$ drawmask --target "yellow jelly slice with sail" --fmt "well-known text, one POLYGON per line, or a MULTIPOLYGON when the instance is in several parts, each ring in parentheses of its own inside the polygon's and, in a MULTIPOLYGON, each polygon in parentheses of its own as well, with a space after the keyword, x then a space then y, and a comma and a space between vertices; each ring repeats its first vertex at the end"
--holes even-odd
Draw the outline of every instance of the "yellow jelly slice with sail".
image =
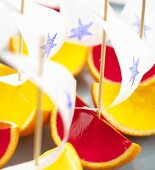
MULTIPOLYGON (((64 148, 62 152, 54 163, 43 169, 44 170, 52 170, 50 169, 55 170, 81 170, 83 169, 78 155, 76 151, 70 143, 66 143, 64 146, 64 148)), ((53 152, 53 150, 49 150, 51 151, 48 151, 41 156, 42 157, 44 157, 48 155, 53 152)))
POLYGON ((64 43, 64 45, 62 47, 55 56, 51 57, 53 58, 51 59, 65 66, 73 75, 77 75, 84 67, 85 65, 87 56, 88 48, 84 46, 72 44, 70 43, 64 43))
MULTIPOLYGON (((155 134, 155 86, 151 85, 150 86, 138 87, 136 91, 127 100, 120 104, 104 111, 102 113, 106 120, 108 120, 111 124, 124 133, 125 133, 129 135, 140 136, 146 136, 155 134)), ((105 85, 104 83, 102 98, 102 103, 106 106, 110 105, 119 92, 120 87, 119 85, 111 84, 106 83, 105 85)), ((92 88, 92 94, 95 105, 97 105, 98 93, 98 87, 99 87, 98 83, 93 83, 92 88)))
MULTIPOLYGON (((27 135, 31 133, 32 133, 34 125, 35 114, 37 109, 37 97, 38 89, 34 84, 29 81, 28 81, 24 83, 24 84, 17 87, 2 83, 0 83, 0 120, 4 120, 9 121, 16 123, 19 127, 21 133, 25 133, 22 135, 27 135)), ((53 105, 47 95, 43 94, 42 101, 43 118, 43 122, 46 123, 48 118, 49 120, 50 113, 53 107, 53 105)), ((3 75, 7 75, 11 73, 12 72, 10 71, 15 72, 14 70, 2 64, 0 66, 0 76, 3 75)))
MULTIPOLYGON (((54 162, 50 161, 50 154, 52 154, 55 149, 55 148, 46 152, 40 156, 39 163, 39 165, 43 168, 37 168, 35 169, 44 170, 81 170, 83 169, 78 155, 76 151, 73 146, 69 143, 66 143, 62 149, 61 153, 58 156, 54 162), (43 163, 41 166, 41 162, 43 163), (45 167, 42 167, 43 166, 45 167)), ((29 161, 24 163, 12 166, 11 166, 5 169, 11 170, 22 169, 34 170, 35 168, 34 161, 29 161)))
MULTIPOLYGON (((50 59, 57 62, 60 64, 64 65, 73 75, 77 75, 84 67, 85 66, 88 52, 88 47, 80 45, 69 43, 64 43, 60 50, 50 59)), ((16 37, 12 37, 10 40, 9 46, 9 50, 13 52, 19 52, 19 38, 17 35, 16 37)), ((27 55, 28 53, 25 43, 23 43, 23 54, 27 55)))

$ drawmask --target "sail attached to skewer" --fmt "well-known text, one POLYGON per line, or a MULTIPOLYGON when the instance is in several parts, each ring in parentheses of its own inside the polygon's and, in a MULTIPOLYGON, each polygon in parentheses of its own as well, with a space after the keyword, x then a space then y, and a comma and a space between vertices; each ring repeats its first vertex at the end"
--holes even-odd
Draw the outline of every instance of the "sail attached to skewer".
MULTIPOLYGON (((144 25, 143 32, 143 39, 145 42, 149 52, 149 56, 148 54, 147 59, 150 63, 154 63, 155 65, 155 55, 154 51, 155 37, 155 20, 153 19, 155 15, 154 10, 155 12, 155 1, 151 0, 147 0, 149 1, 146 1, 144 25)), ((140 33, 141 12, 142 4, 142 0, 128 0, 121 14, 120 15, 121 19, 122 19, 131 26, 133 30, 139 35, 140 33)))
POLYGON ((20 30, 25 41, 28 49, 29 56, 34 57, 32 56, 37 56, 39 45, 40 37, 44 37, 47 41, 47 44, 41 48, 45 49, 44 50, 47 58, 52 56, 59 50, 63 43, 66 35, 66 29, 67 25, 64 17, 58 12, 28 0, 25 3, 25 10, 24 15, 21 14, 15 11, 12 11, 12 14, 15 21, 18 26, 19 30, 20 30))
MULTIPOLYGON (((48 7, 53 8, 55 9, 56 7, 56 9, 59 8, 60 4, 60 0, 30 0, 32 1, 48 7)), ((20 10, 20 5, 21 7, 20 3, 21 5, 21 0, 12 0, 14 1, 10 0, 1 0, 1 2, 8 6, 9 4, 10 7, 14 7, 14 9, 18 9, 19 12, 20 10)), ((24 1, 26 2, 27 0, 24 1)))
POLYGON ((9 41, 10 37, 17 33, 17 28, 10 18, 10 16, 8 12, 3 5, 3 4, 0 3, 0 19, 1 23, 0 30, 0 51, 2 51, 4 47, 5 49, 9 41))
POLYGON ((60 4, 60 0, 36 0, 37 3, 38 1, 38 3, 48 7, 55 8, 59 8, 60 4))
MULTIPOLYGON (((1 22, 0 31, 0 52, 2 53, 3 50, 6 49, 7 46, 10 39, 10 37, 11 37, 17 34, 18 30, 17 25, 11 20, 10 19, 10 14, 2 3, 0 1, 0 18, 1 22)), ((22 79, 20 82, 17 77, 18 77, 18 74, 16 73, 9 75, 0 76, 0 82, 14 86, 18 86, 22 84, 26 81, 27 81, 28 77, 28 75, 24 73, 22 73, 22 79)))
POLYGON ((140 38, 128 25, 124 23, 120 20, 116 16, 109 14, 107 23, 106 23, 102 20, 102 24, 104 28, 109 36, 115 50, 120 65, 122 77, 122 82, 120 91, 118 95, 114 101, 110 106, 114 106, 122 102, 128 98, 135 90, 138 86, 144 74, 151 68, 152 64, 153 63, 150 64, 147 59, 148 54, 148 50, 147 49, 144 41, 140 39, 140 38))
MULTIPOLYGON (((89 4, 90 7, 93 7, 100 11, 103 17, 104 13, 103 9, 104 5, 104 1, 100 0, 86 0, 82 2, 81 2, 77 0, 62 0, 60 3, 60 10, 61 12, 64 16, 67 22, 68 26, 68 32, 67 41, 74 43, 80 44, 88 46, 93 46, 99 44, 101 44, 102 40, 103 29, 101 27, 93 16, 93 11, 89 10, 84 4, 89 4)), ((113 11, 111 7, 109 6, 110 9, 108 10, 113 11)))
POLYGON ((102 17, 99 12, 92 8, 92 9, 98 16, 96 18, 102 27, 107 33, 111 41, 117 55, 118 60, 120 65, 122 76, 122 82, 120 91, 113 103, 108 107, 110 107, 114 106, 122 102, 132 95, 132 94, 138 86, 144 74, 152 67, 152 63, 148 62, 147 58, 148 56, 148 50, 144 41, 131 29, 129 25, 124 22, 111 12, 108 13, 108 18, 106 22, 102 19, 102 17))
MULTIPOLYGON (((38 75, 38 64, 34 58, 19 56, 18 58, 15 54, 9 53, 3 53, 0 58, 1 59, 10 65, 21 70, 25 72, 30 76, 32 81, 44 91, 51 99, 55 103, 59 110, 63 121, 64 127, 64 131, 65 137, 61 145, 54 152, 44 159, 40 159, 38 168, 42 168, 47 166, 58 157, 60 153, 64 143, 66 142, 68 135, 73 116, 75 104, 76 90, 76 81, 69 71, 64 67, 62 65, 58 64, 55 62, 44 59, 43 66, 43 71, 41 75, 38 75)), ((32 170, 36 168, 33 163, 35 162, 33 161, 25 163, 25 166, 28 166, 28 169, 32 170)), ((20 165, 14 166, 7 169, 19 169, 24 165, 20 165)))
POLYGON ((29 76, 25 73, 21 73, 22 78, 19 82, 18 77, 18 73, 16 73, 12 74, 3 76, 0 76, 0 82, 14 86, 19 86, 26 82, 29 78, 29 76))
MULTIPOLYGON (((2 0, 1 2, 3 5, 1 5, 3 10, 2 11, 0 15, 0 18, 2 15, 2 22, 5 22, 0 29, 3 29, 0 35, 1 40, 5 47, 7 43, 8 42, 10 37, 17 33, 17 30, 21 32, 26 43, 28 50, 29 56, 31 57, 40 55, 38 54, 39 48, 40 48, 44 51, 44 55, 47 59, 48 58, 52 57, 61 47, 64 41, 66 33, 66 25, 67 25, 65 20, 61 14, 51 9, 45 7, 38 4, 33 1, 27 0, 25 2, 25 7, 24 11, 25 11, 24 15, 20 14, 20 5, 19 0, 15 0, 14 3, 10 0, 5 0, 7 1, 2 0), (40 47, 40 37, 44 37, 46 40, 45 44, 44 44, 40 47), (12 31, 12 25, 16 25, 17 27, 12 31), (12 16, 12 22, 9 21, 12 16), (6 31, 4 30, 11 30, 12 32, 6 31), (5 8, 3 7, 4 4, 5 8), (3 19, 6 18, 6 20, 3 19)), ((12 75, 2 76, 0 77, 0 81, 10 85, 17 86, 23 84, 27 79, 28 81, 28 76, 25 75, 27 74, 22 74, 22 79, 20 82, 18 79, 18 74, 14 74, 12 75)))

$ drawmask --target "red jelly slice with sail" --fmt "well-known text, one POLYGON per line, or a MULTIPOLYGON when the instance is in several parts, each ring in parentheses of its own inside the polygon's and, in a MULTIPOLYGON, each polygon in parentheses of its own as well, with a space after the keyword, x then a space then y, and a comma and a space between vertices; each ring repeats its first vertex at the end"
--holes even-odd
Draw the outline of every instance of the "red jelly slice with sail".
MULTIPOLYGON (((140 147, 136 144, 133 143, 123 136, 111 126, 104 120, 98 118, 96 113, 97 112, 79 109, 75 111, 75 112, 71 127, 68 141, 74 146, 84 166, 90 169, 101 169, 99 168, 105 169, 108 167, 114 168, 119 167, 132 160, 140 151, 140 147)), ((54 112, 51 118, 51 129, 53 138, 56 144, 60 144, 60 143, 63 138, 63 124, 61 118, 58 113, 54 112)), ((82 100, 77 97, 76 102, 76 107, 81 107, 86 106, 82 100)))
MULTIPOLYGON (((104 75, 107 81, 109 81, 117 83, 121 83, 122 80, 120 68, 117 58, 116 54, 113 48, 109 46, 107 46, 106 49, 106 56, 105 67, 105 71, 104 75)), ((100 62, 100 57, 101 45, 100 45, 93 47, 90 56, 88 58, 88 63, 89 69, 94 78, 98 81, 99 80, 100 62)), ((154 81, 155 71, 155 64, 143 77, 141 84, 148 84, 154 81)))

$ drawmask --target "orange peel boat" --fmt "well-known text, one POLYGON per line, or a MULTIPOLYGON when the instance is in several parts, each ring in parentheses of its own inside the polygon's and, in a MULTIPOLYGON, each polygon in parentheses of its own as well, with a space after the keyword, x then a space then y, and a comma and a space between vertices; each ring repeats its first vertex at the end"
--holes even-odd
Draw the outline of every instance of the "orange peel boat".
POLYGON ((76 151, 73 146, 69 143, 65 143, 60 153, 57 158, 53 161, 50 162, 50 156, 52 156, 51 154, 53 153, 56 148, 53 149, 46 152, 40 156, 39 161, 41 167, 36 168, 34 164, 34 161, 31 161, 23 163, 6 168, 7 169, 15 170, 18 169, 25 169, 25 168, 29 169, 33 169, 50 170, 63 170, 65 167, 65 170, 81 170, 83 169, 78 155, 76 151))
MULTIPOLYGON (((75 111, 70 131, 68 142, 72 144, 76 150, 80 158, 84 168, 97 170, 98 169, 106 170, 113 169, 120 167, 129 162, 133 160, 140 151, 141 150, 140 146, 130 141, 122 135, 103 119, 98 119, 96 112, 88 110, 79 109, 75 111)), ((54 141, 58 146, 63 138, 63 124, 61 118, 56 109, 55 109, 51 115, 51 123, 50 121, 51 133, 54 141)), ((81 99, 77 97, 76 102, 76 107, 82 107, 87 106, 81 99)))
MULTIPOLYGON (((60 170, 64 169, 65 166, 65 170, 81 170, 83 169, 78 155, 76 151, 73 146, 69 143, 66 143, 64 146, 64 147, 61 153, 54 163, 43 169, 44 170, 60 170)), ((55 150, 53 149, 51 150, 46 152, 40 157, 45 157, 50 154, 55 150)))
MULTIPOLYGON (((148 86, 139 86, 133 94, 125 101, 118 105, 111 108, 107 109, 104 111, 102 111, 102 116, 112 125, 120 131, 128 135, 137 136, 147 136, 154 135, 155 133, 155 116, 154 112, 155 108, 155 102, 154 98, 155 94, 155 87, 154 85, 150 85, 148 86)), ((102 103, 105 107, 111 104, 114 99, 118 93, 121 86, 117 84, 113 84, 105 83, 103 87, 102 102, 102 103)), ((99 84, 97 83, 93 83, 92 86, 91 90, 92 96, 95 106, 97 106, 98 96, 98 92, 99 84)))
POLYGON ((17 143, 18 145, 19 133, 19 129, 16 124, 12 123, 13 122, 0 121, 0 168, 2 168, 11 158, 16 149, 17 143))
MULTIPOLYGON (((28 81, 23 84, 17 87, 6 84, 0 82, 0 92, 1 96, 0 101, 0 120, 8 121, 13 122, 19 127, 20 131, 20 136, 26 136, 33 133, 35 125, 35 119, 37 108, 37 96, 38 88, 33 84, 29 81, 28 81)), ((54 105, 53 104, 50 100, 47 95, 43 94, 42 111, 43 109, 43 125, 44 125, 49 121, 50 115, 54 105)), ((16 71, 9 67, 2 64, 0 64, 0 76, 7 75, 14 73, 16 71)))
MULTIPOLYGON (((59 63, 63 65, 75 76, 81 72, 86 64, 88 51, 88 47, 80 45, 69 43, 65 42, 67 43, 64 43, 60 50, 50 59, 59 63)), ((12 52, 19 52, 19 41, 20 41, 18 36, 11 38, 9 44, 9 50, 12 52)), ((27 55, 28 53, 25 43, 23 43, 23 54, 27 55)))
MULTIPOLYGON (((119 65, 116 54, 114 50, 111 46, 107 46, 106 49, 106 53, 105 70, 104 77, 106 82, 111 83, 113 83, 120 84, 122 80, 121 73, 119 65)), ((88 67, 90 71, 90 72, 94 78, 98 83, 99 79, 100 63, 100 58, 101 44, 90 49, 89 55, 87 61, 88 67)), ((148 85, 153 83, 154 81, 155 83, 155 64, 143 77, 141 82, 140 85, 148 85)))

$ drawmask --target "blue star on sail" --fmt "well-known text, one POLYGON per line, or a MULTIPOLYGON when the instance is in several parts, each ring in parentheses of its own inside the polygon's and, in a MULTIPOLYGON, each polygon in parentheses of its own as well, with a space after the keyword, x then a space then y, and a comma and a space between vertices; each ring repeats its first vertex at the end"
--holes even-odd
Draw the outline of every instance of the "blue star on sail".
MULTIPOLYGON (((147 38, 147 32, 152 30, 152 28, 151 28, 144 23, 144 29, 143 27, 144 31, 143 29, 143 35, 146 40, 147 38)), ((140 34, 140 20, 137 15, 135 15, 136 19, 136 20, 137 21, 132 24, 137 27, 137 33, 140 34)))
POLYGON ((57 32, 53 37, 52 39, 49 34, 48 32, 48 37, 47 42, 44 46, 40 47, 44 50, 44 55, 46 55, 48 57, 52 48, 56 46, 57 44, 54 43, 55 38, 56 40, 57 32))
POLYGON ((137 75, 139 74, 138 67, 139 61, 139 57, 136 62, 134 56, 133 58, 133 65, 129 68, 131 72, 131 75, 130 82, 132 82, 131 87, 133 85, 137 75))
POLYGON ((79 41, 83 39, 82 38, 85 36, 89 36, 93 34, 87 30, 92 26, 93 23, 92 22, 88 24, 84 25, 79 17, 78 22, 78 27, 76 28, 71 29, 71 31, 72 35, 68 37, 71 38, 77 38, 79 41))
POLYGON ((69 94, 67 92, 66 96, 67 94, 67 107, 70 111, 71 110, 73 105, 72 104, 71 98, 69 94))

